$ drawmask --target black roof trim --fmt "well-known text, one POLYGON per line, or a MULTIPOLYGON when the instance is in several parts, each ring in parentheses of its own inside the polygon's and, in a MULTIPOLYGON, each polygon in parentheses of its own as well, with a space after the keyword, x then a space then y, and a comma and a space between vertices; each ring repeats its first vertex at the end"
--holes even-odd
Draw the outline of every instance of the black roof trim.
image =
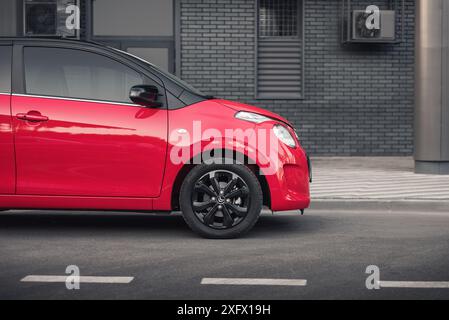
POLYGON ((74 44, 83 44, 101 47, 108 47, 103 44, 98 42, 85 40, 75 39, 73 39, 60 37, 1 37, 0 35, 0 42, 3 41, 9 41, 42 42, 46 42, 74 44))

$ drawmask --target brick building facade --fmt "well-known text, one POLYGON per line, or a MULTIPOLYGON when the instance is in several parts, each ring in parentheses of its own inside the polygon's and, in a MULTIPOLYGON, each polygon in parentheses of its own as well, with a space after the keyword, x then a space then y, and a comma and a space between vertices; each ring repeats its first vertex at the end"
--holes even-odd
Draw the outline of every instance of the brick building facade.
POLYGON ((340 20, 341 0, 306 0, 304 6, 304 90, 302 99, 292 100, 255 100, 255 55, 256 5, 254 0, 181 0, 181 77, 209 94, 242 101, 269 109, 284 116, 294 123, 299 130, 304 146, 313 155, 411 155, 413 151, 414 79, 414 1, 407 1, 404 41, 398 44, 341 44, 340 20))

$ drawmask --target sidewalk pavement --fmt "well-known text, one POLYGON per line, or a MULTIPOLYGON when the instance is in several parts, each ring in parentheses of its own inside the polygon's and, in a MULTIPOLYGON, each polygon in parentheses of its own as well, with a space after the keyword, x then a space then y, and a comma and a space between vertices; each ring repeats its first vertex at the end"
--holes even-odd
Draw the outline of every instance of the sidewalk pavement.
POLYGON ((346 209, 354 208, 355 204, 358 209, 411 210, 443 211, 449 213, 449 176, 414 174, 414 160, 410 157, 320 157, 312 159, 313 171, 313 183, 311 184, 312 208, 317 209, 329 209, 333 208, 346 209))

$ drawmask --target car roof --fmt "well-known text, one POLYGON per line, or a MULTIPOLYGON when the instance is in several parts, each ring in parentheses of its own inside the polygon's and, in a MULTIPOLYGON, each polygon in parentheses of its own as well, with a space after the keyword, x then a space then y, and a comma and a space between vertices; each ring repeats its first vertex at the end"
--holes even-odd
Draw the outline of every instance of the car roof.
MULTIPOLYGON (((98 42, 84 40, 53 37, 0 37, 0 45, 11 44, 15 42, 23 44, 24 43, 30 43, 48 45, 55 44, 71 46, 76 47, 82 47, 96 49, 95 51, 99 51, 108 52, 126 59, 127 61, 132 60, 134 64, 138 65, 142 68, 153 73, 154 75, 154 68, 149 65, 143 65, 139 59, 131 59, 131 55, 129 55, 121 51, 98 42)), ((162 82, 162 80, 158 80, 162 82)))
POLYGON ((47 37, 40 36, 26 37, 18 37, 0 36, 0 42, 1 40, 12 41, 43 41, 48 42, 46 41, 57 42, 77 42, 91 43, 90 41, 78 39, 71 38, 55 37, 51 36, 47 37))
POLYGON ((50 37, 0 37, 0 43, 3 42, 11 43, 12 42, 19 42, 42 43, 57 43, 64 44, 81 45, 106 49, 110 49, 105 45, 97 42, 77 39, 60 38, 50 37))
POLYGON ((121 56, 130 59, 119 51, 104 44, 92 41, 83 40, 77 39, 73 39, 53 37, 0 37, 0 44, 11 44, 15 42, 22 43, 36 43, 48 45, 55 44, 83 47, 88 47, 110 52, 117 54, 121 56))

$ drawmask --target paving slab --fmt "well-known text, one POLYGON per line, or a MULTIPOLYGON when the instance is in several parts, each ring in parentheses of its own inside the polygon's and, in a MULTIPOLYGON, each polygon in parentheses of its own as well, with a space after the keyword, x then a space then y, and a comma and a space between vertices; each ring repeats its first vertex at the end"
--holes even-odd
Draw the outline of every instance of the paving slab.
POLYGON ((413 157, 319 157, 312 159, 314 172, 314 180, 311 186, 312 208, 319 209, 327 209, 332 208, 349 209, 357 203, 357 209, 370 209, 395 210, 399 209, 408 210, 424 210, 449 211, 449 175, 437 175, 415 174, 413 157))

